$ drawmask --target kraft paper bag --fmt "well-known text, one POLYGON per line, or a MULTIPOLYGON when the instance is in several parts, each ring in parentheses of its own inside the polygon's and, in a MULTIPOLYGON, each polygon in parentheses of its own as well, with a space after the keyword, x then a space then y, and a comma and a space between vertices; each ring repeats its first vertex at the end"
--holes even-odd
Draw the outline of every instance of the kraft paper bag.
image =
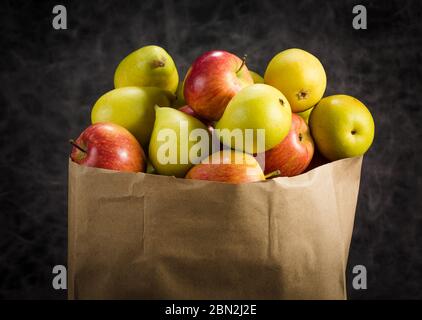
POLYGON ((333 162, 292 178, 282 177, 267 181, 238 185, 184 179, 140 173, 125 173, 87 167, 69 162, 69 254, 68 259, 69 299, 346 299, 345 273, 359 188, 362 156, 333 162))

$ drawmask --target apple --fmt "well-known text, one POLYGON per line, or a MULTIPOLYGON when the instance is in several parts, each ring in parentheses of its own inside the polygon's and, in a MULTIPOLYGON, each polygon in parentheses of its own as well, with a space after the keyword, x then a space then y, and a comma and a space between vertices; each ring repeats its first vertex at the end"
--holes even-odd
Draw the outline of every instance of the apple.
POLYGON ((195 60, 186 78, 184 88, 184 97, 187 104, 202 118, 215 121, 220 119, 227 105, 233 96, 243 88, 253 84, 253 80, 244 61, 235 55, 225 51, 211 51, 205 53, 195 60))
POLYGON ((314 108, 310 115, 309 122, 313 138, 321 154, 330 161, 363 155, 369 148, 373 142, 375 126, 371 113, 363 103, 355 98, 347 95, 333 95, 322 99, 314 108))
POLYGON ((214 153, 206 158, 189 170, 185 177, 187 179, 205 180, 230 183, 235 184, 266 180, 263 172, 257 161, 251 155, 231 150, 225 150, 214 153))
POLYGON ((69 140, 73 146, 71 153, 71 159, 76 163, 87 166, 119 171, 134 172, 144 172, 145 168, 145 155, 141 146, 134 136, 124 127, 111 123, 102 122, 94 124, 85 129, 75 141, 69 140))
POLYGON ((294 176, 300 174, 305 171, 312 159, 314 152, 314 143, 307 124, 301 117, 295 114, 292 114, 292 122, 290 130, 286 138, 275 147, 265 152, 265 172, 266 174, 280 169, 280 176, 294 176))

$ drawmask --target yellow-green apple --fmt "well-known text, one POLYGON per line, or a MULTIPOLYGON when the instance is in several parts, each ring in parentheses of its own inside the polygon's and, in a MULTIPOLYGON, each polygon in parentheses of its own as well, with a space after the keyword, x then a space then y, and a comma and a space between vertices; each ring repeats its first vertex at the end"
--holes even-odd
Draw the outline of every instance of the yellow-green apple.
POLYGON ((229 146, 233 149, 253 154, 266 151, 274 147, 282 141, 288 135, 291 125, 291 111, 289 103, 285 96, 277 89, 265 84, 254 84, 244 88, 238 93, 233 98, 229 103, 223 115, 216 125, 216 132, 222 143, 229 146), (252 137, 247 143, 248 137, 252 137), (266 138, 263 142, 260 138, 266 138))
POLYGON ((312 135, 317 146, 322 155, 332 161, 345 158, 363 155, 369 148, 373 142, 375 126, 371 113, 363 103, 355 98, 347 95, 334 95, 322 99, 314 108, 310 116, 309 121, 312 135))
POLYGON ((322 97, 326 88, 326 73, 320 61, 312 54, 303 50, 293 48, 281 52, 274 56, 268 65, 264 75, 265 83, 275 87, 281 91, 288 99, 293 112, 298 113, 307 110, 316 104, 322 97))
POLYGON ((232 184, 236 184, 259 181, 265 180, 264 174, 258 162, 251 155, 226 149, 215 153, 204 159, 201 163, 196 165, 191 169, 190 169, 185 178, 188 179, 205 180, 230 183, 232 184))
POLYGON ((243 61, 235 55, 225 51, 211 51, 205 53, 195 60, 186 78, 184 86, 184 97, 187 104, 202 118, 209 120, 219 120, 232 97, 243 88, 253 84, 253 80, 249 72, 244 59, 243 61))
POLYGON ((153 128, 155 117, 154 105, 166 107, 171 105, 174 95, 167 91, 154 87, 123 87, 109 91, 99 98, 93 107, 91 113, 91 117, 92 123, 103 122, 111 122, 122 126, 129 130, 138 140, 144 148, 147 148, 153 128))
POLYGON ((149 87, 158 87, 175 94, 179 81, 178 71, 172 58, 163 48, 154 45, 150 45, 141 48, 133 52, 123 59, 118 66, 115 72, 114 79, 115 88, 130 86, 149 87))
POLYGON ((136 172, 144 172, 145 168, 145 155, 141 146, 134 136, 126 129, 118 125, 111 123, 96 123, 85 129, 75 141, 70 141, 73 146, 71 153, 71 159, 76 163, 87 166, 119 171, 136 172))
POLYGON ((308 166, 314 154, 314 143, 307 125, 301 117, 295 114, 292 114, 292 123, 291 128, 287 136, 283 140, 283 141, 273 148, 265 152, 265 168, 264 172, 267 174, 276 170, 280 170, 280 175, 289 177, 297 175, 303 172, 308 166))

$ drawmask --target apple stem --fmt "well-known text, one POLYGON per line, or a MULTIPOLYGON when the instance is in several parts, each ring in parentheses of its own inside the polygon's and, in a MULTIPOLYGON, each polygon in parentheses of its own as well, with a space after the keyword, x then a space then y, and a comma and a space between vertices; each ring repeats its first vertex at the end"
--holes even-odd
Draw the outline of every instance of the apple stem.
POLYGON ((270 174, 265 175, 265 179, 269 179, 274 177, 279 176, 281 175, 281 171, 279 170, 275 170, 275 171, 268 173, 270 174))
POLYGON ((239 68, 236 72, 237 73, 241 70, 246 63, 247 55, 246 53, 243 57, 241 66, 239 68))
POLYGON ((76 143, 73 139, 70 139, 69 142, 70 144, 81 151, 85 153, 87 153, 87 151, 76 143))

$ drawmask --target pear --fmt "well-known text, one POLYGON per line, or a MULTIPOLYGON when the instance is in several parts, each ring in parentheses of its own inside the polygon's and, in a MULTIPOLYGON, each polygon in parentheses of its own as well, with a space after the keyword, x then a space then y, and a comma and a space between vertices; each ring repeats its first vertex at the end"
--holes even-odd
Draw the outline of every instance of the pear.
POLYGON ((259 153, 271 149, 281 142, 288 135, 291 125, 292 114, 289 103, 285 96, 278 90, 266 84, 254 84, 244 88, 233 97, 227 106, 221 118, 216 125, 216 133, 222 143, 229 146, 233 149, 249 153, 259 153))
POLYGON ((214 181, 235 184, 245 183, 249 182, 262 181, 266 179, 262 170, 258 162, 251 155, 227 149, 225 150, 216 152, 206 158, 199 164, 194 166, 187 174, 185 178, 190 179, 214 181))
POLYGON ((114 79, 115 88, 130 86, 140 86, 138 87, 149 86, 158 87, 171 92, 171 93, 175 93, 178 86, 179 80, 178 72, 172 57, 162 48, 158 46, 150 45, 141 48, 133 52, 123 59, 118 66, 115 72, 114 79))
POLYGON ((123 87, 109 91, 99 98, 93 107, 91 114, 92 123, 105 122, 109 122, 117 124, 124 127, 134 135, 144 148, 147 148, 151 135, 155 118, 155 113, 154 106, 157 105, 165 107, 170 106, 175 96, 169 92, 159 88, 153 87, 123 87))
POLYGON ((206 125, 196 118, 176 109, 165 107, 156 107, 156 118, 149 146, 149 157, 152 164, 158 174, 180 177, 184 177, 186 173, 195 163, 199 163, 204 157, 208 156, 210 148, 210 136, 206 125))

